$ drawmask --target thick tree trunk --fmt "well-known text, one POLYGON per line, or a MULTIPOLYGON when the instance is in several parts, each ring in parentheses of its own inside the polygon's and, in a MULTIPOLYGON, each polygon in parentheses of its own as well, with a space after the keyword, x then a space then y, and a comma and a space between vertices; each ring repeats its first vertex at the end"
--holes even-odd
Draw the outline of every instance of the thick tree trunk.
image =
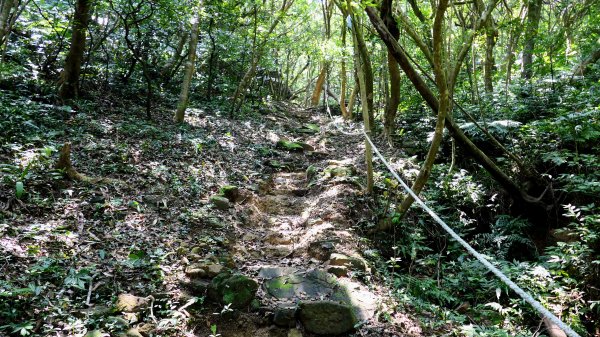
POLYGON ((11 10, 18 4, 18 0, 4 0, 0 8, 0 48, 1 50, 9 33, 8 29, 11 10))
POLYGON ((541 14, 542 4, 543 4, 542 0, 529 0, 528 5, 527 22, 526 26, 522 60, 522 68, 521 77, 524 79, 529 79, 533 76, 533 71, 532 67, 533 63, 533 53, 537 36, 541 14))
POLYGON ((178 123, 183 123, 189 100, 189 91, 195 67, 196 53, 196 48, 198 43, 199 29, 199 24, 201 17, 201 9, 202 3, 201 1, 197 10, 199 14, 193 24, 191 34, 188 54, 183 81, 176 112, 173 120, 178 123))
MULTIPOLYGON (((482 165, 499 184, 503 188, 512 196, 514 200, 520 203, 546 207, 539 200, 531 196, 523 190, 484 153, 469 139, 455 122, 450 115, 446 115, 445 120, 445 127, 456 141, 458 146, 465 150, 477 162, 482 165)), ((366 11, 374 27, 377 31, 380 37, 387 47, 391 49, 394 57, 416 89, 425 101, 436 114, 439 110, 439 104, 438 100, 419 74, 415 71, 400 45, 393 38, 377 14, 375 8, 367 7, 366 11)))
POLYGON ((317 79, 316 84, 311 97, 311 106, 315 107, 318 106, 320 100, 321 94, 326 77, 327 73, 327 68, 328 68, 326 63, 322 63, 321 70, 317 79))
MULTIPOLYGON (((385 108, 384 117, 384 136, 389 139, 393 132, 395 119, 400 101, 400 71, 397 63, 389 49, 387 55, 387 62, 389 74, 389 79, 390 95, 385 108)), ((393 0, 384 0, 382 3, 380 13, 382 19, 394 39, 398 40, 400 33, 395 19, 392 14, 392 8, 393 0)))
POLYGON ((62 73, 61 84, 59 91, 59 97, 64 100, 76 98, 79 96, 79 81, 82 62, 85 50, 86 38, 86 29, 87 31, 90 16, 91 0, 77 0, 76 7, 73 19, 71 45, 65 61, 65 66, 62 73))

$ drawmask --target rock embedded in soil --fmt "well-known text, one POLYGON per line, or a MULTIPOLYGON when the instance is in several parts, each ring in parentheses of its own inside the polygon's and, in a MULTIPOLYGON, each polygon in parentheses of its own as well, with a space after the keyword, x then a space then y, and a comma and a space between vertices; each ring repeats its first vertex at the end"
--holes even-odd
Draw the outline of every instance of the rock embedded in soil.
POLYGON ((354 271, 365 272, 367 271, 367 264, 363 259, 356 257, 344 255, 344 254, 335 253, 330 255, 329 266, 344 266, 354 271))
POLYGON ((294 142, 285 140, 281 140, 276 143, 276 147, 282 149, 292 152, 301 152, 305 150, 302 144, 303 143, 294 142))
POLYGON ((226 198, 231 202, 236 202, 240 200, 240 191, 238 187, 236 186, 231 185, 227 185, 220 188, 219 193, 226 198))
POLYGON ((206 272, 209 278, 213 278, 215 277, 223 271, 224 267, 218 264, 210 264, 206 266, 206 272))
POLYGON ((343 277, 347 276, 348 272, 348 269, 344 266, 331 266, 326 270, 330 273, 338 277, 343 277))
POLYGON ((185 270, 185 274, 189 277, 193 279, 195 279, 204 278, 208 276, 206 270, 202 268, 203 267, 197 264, 193 264, 195 265, 188 266, 185 270))
POLYGON ((231 206, 231 204, 229 200, 222 196, 216 195, 210 197, 210 201, 217 209, 222 210, 228 210, 231 206))
POLYGON ((131 294, 120 294, 115 305, 115 310, 118 312, 137 312, 141 311, 145 309, 149 306, 150 302, 148 298, 139 297, 131 294))
POLYGON ((334 242, 330 241, 317 241, 310 243, 308 250, 309 256, 316 259, 320 261, 327 261, 330 257, 335 248, 334 242))
POLYGON ((299 316, 300 320, 307 331, 319 335, 339 335, 353 330, 356 320, 352 310, 349 306, 330 301, 310 301, 308 302, 301 302, 299 308, 299 316))
POLYGON ((258 283, 254 280, 240 274, 221 273, 214 278, 211 283, 208 290, 208 296, 224 305, 229 305, 233 309, 241 309, 249 306, 256 295, 258 288, 258 283))
POLYGON ((283 304, 279 306, 274 310, 273 320, 273 324, 277 325, 277 326, 290 328, 296 326, 297 307, 292 304, 283 304))

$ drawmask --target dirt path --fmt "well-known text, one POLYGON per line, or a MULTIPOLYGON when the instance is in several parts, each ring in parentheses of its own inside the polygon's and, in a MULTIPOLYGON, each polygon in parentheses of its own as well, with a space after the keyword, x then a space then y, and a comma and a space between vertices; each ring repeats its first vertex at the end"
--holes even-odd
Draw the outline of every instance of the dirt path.
MULTIPOLYGON (((360 165, 360 157, 352 156, 339 158, 340 153, 328 153, 325 132, 321 131, 308 136, 301 133, 293 139, 311 150, 290 153, 290 162, 302 162, 306 169, 285 169, 271 174, 260 183, 255 193, 247 194, 236 212, 242 215, 242 221, 231 238, 230 252, 241 273, 258 281, 258 315, 234 315, 235 319, 224 319, 219 325, 222 336, 284 336, 351 335, 358 326, 361 336, 396 335, 397 330, 379 322, 378 313, 385 310, 387 300, 381 287, 372 281, 371 267, 363 255, 368 248, 361 244, 360 237, 355 231, 356 211, 367 210, 360 204, 362 195, 357 169, 360 165)), ((403 316, 405 325, 403 335, 420 335, 418 324, 403 316)), ((306 112, 297 113, 286 122, 307 122, 306 112)), ((316 116, 313 124, 320 120, 316 116)))
POLYGON ((322 335, 361 336, 421 336, 419 324, 404 313, 390 296, 382 276, 377 274, 376 253, 362 233, 361 226, 373 221, 367 196, 362 195, 363 143, 361 137, 350 137, 338 130, 356 131, 318 112, 284 105, 245 121, 228 120, 205 110, 190 111, 185 127, 175 126, 167 119, 159 123, 117 115, 77 116, 62 125, 81 137, 68 139, 73 142, 73 165, 84 174, 115 178, 127 184, 89 184, 61 178, 50 185, 42 174, 27 187, 33 197, 0 210, 0 216, 11 220, 11 225, 0 223, 0 292, 11 301, 11 321, 31 323, 34 335, 87 337, 104 335, 153 336, 209 336, 215 331, 223 337, 254 336, 290 337, 322 335))

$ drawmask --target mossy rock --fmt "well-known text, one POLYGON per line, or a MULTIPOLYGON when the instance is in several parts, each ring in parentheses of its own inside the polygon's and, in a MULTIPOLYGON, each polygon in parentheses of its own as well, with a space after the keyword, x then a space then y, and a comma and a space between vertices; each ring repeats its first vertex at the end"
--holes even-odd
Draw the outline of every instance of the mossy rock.
POLYGON ((229 200, 222 196, 216 195, 210 197, 210 201, 217 209, 222 210, 226 210, 230 208, 231 204, 229 200))
POLYGON ((326 168, 325 169, 323 173, 326 178, 339 177, 350 177, 356 175, 356 171, 354 167, 350 166, 343 166, 331 165, 326 168))
POLYGON ((230 308, 235 309, 240 309, 248 307, 255 297, 258 289, 258 283, 254 280, 240 274, 235 274, 223 273, 216 276, 212 281, 209 288, 209 296, 224 305, 230 305, 230 308))
POLYGON ((350 306, 331 301, 310 301, 310 302, 300 302, 300 312, 299 314, 300 320, 307 331, 319 335, 338 335, 346 333, 354 329, 356 319, 350 306))
POLYGON ((292 152, 300 152, 304 151, 304 147, 301 143, 288 141, 286 140, 281 140, 277 142, 276 147, 282 149, 292 152))
POLYGON ((300 128, 295 130, 299 133, 310 134, 315 134, 320 132, 320 128, 319 125, 311 123, 309 123, 304 125, 300 128))
POLYGON ((240 192, 238 187, 236 186, 231 185, 227 185, 222 187, 219 189, 219 194, 227 198, 228 200, 232 202, 236 202, 240 197, 240 192))

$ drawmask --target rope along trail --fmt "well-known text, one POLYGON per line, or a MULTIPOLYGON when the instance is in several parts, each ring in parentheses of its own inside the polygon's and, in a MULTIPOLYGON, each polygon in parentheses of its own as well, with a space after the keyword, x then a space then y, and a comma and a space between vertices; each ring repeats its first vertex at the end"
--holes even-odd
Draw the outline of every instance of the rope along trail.
POLYGON ((395 171, 381 154, 368 135, 362 129, 362 134, 371 146, 374 152, 381 160, 394 177, 410 195, 414 198, 415 202, 429 214, 447 233, 459 243, 473 256, 510 288, 514 291, 524 300, 528 303, 541 314, 559 327, 570 337, 582 337, 543 306, 530 295, 512 281, 504 274, 487 260, 483 255, 479 253, 470 245, 465 241, 419 198, 403 180, 398 175, 395 171))

